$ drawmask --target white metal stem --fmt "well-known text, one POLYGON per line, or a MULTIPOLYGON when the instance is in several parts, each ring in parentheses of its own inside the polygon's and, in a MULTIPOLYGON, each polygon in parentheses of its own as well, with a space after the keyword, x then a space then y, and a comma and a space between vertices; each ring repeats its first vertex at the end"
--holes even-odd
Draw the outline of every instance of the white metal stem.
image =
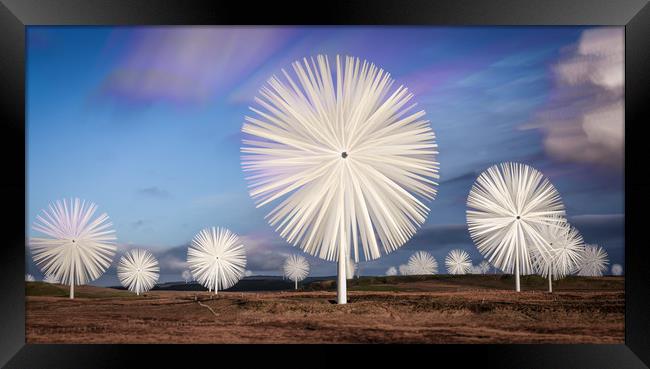
POLYGON ((337 292, 337 304, 346 304, 347 302, 346 278, 347 258, 346 254, 343 249, 339 251, 338 269, 337 292))
POLYGON ((549 268, 548 279, 549 289, 549 293, 551 293, 553 292, 552 285, 552 273, 551 268, 549 268))
POLYGON ((295 290, 299 289, 298 288, 297 279, 295 279, 295 290))
POLYGON ((515 258, 515 278, 516 288, 516 292, 520 292, 520 277, 519 260, 519 256, 518 251, 517 249, 517 254, 515 258))

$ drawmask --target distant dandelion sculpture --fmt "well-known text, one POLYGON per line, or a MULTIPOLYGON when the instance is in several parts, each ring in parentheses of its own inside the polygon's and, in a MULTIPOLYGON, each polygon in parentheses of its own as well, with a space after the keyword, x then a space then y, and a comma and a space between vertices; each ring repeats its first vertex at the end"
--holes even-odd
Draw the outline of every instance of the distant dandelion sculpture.
POLYGON ((186 284, 192 279, 191 272, 188 270, 184 270, 181 275, 186 284))
POLYGON ((110 265, 116 250, 114 243, 116 239, 112 225, 107 214, 103 213, 97 217, 93 218, 97 205, 77 199, 68 201, 65 199, 49 205, 49 211, 43 210, 42 215, 38 215, 32 228, 49 237, 43 238, 37 237, 31 238, 30 243, 33 260, 38 265, 45 275, 52 275, 63 284, 70 286, 70 298, 74 299, 74 286, 84 284, 100 277, 110 265))
POLYGON ((285 277, 289 279, 294 281, 296 291, 298 288, 298 282, 304 280, 307 276, 309 272, 310 267, 308 261, 302 256, 293 254, 289 256, 286 260, 283 268, 285 277))
POLYGON ((54 275, 50 274, 49 274, 44 277, 43 282, 51 284, 58 284, 59 282, 59 281, 54 275))
POLYGON ((491 267, 488 261, 484 260, 477 266, 480 268, 481 274, 488 274, 490 270, 491 267))
POLYGON ((401 264, 403 265, 399 265, 398 270, 400 275, 410 275, 411 273, 409 266, 405 264, 401 264))
POLYGON ((496 267, 508 273, 514 272, 516 291, 520 291, 520 274, 531 274, 533 269, 530 252, 535 249, 542 258, 548 255, 546 243, 538 231, 539 227, 553 224, 558 216, 564 216, 564 208, 559 194, 553 185, 538 171, 530 166, 518 163, 502 163, 491 167, 479 175, 470 192, 467 201, 467 221, 470 235, 482 255, 496 267))
POLYGON ((613 264, 611 268, 611 274, 615 276, 621 276, 623 273, 623 269, 621 265, 619 264, 613 264))
POLYGON ((446 268, 449 274, 459 275, 462 274, 466 274, 471 271, 472 265, 469 255, 466 251, 458 249, 454 249, 449 252, 445 259, 446 268))
POLYGON ((436 260, 430 253, 423 251, 417 251, 409 258, 408 262, 408 266, 411 274, 416 275, 430 275, 438 273, 438 264, 436 260))
POLYGON ((35 281, 35 277, 34 276, 30 274, 26 274, 25 277, 25 281, 28 282, 33 282, 35 281))
POLYGON ((387 276, 393 276, 397 275, 398 272, 396 267, 392 266, 388 268, 385 274, 387 276))
POLYGON ((197 281, 214 293, 218 295, 218 290, 223 290, 229 288, 238 282, 244 275, 246 263, 245 249, 238 236, 227 229, 211 227, 201 230, 193 239, 188 249, 187 260, 191 272, 196 281, 197 281))
POLYGON ((422 110, 413 112, 412 95, 404 86, 394 88, 390 75, 372 64, 354 57, 338 58, 332 66, 327 57, 320 55, 315 59, 293 62, 294 77, 283 70, 284 80, 273 76, 261 90, 255 101, 260 107, 251 109, 258 117, 246 117, 242 130, 248 137, 243 140, 242 169, 247 172, 251 196, 259 207, 273 203, 277 204, 267 216, 269 222, 286 241, 310 254, 329 261, 338 261, 337 303, 346 304, 346 262, 351 256, 358 263, 360 247, 366 260, 373 260, 400 247, 413 236, 426 219, 429 209, 422 201, 435 198, 438 174, 436 138, 422 110))
POLYGON ((138 295, 153 288, 159 277, 159 267, 157 259, 148 250, 138 249, 133 249, 126 253, 120 260, 117 267, 117 275, 122 285, 138 295))
POLYGON ((347 279, 351 279, 354 277, 358 270, 358 264, 353 261, 350 257, 347 262, 346 268, 346 277, 347 279))
POLYGON ((601 247, 597 245, 586 245, 583 252, 577 276, 602 276, 603 274, 608 268, 609 261, 607 252, 601 247))
POLYGON ((546 241, 548 248, 548 254, 546 258, 541 257, 538 250, 533 250, 532 254, 534 267, 542 276, 548 278, 549 288, 549 292, 552 292, 552 280, 564 278, 566 276, 575 272, 578 267, 584 251, 584 243, 582 237, 576 229, 559 218, 556 224, 542 226, 540 233, 546 241))

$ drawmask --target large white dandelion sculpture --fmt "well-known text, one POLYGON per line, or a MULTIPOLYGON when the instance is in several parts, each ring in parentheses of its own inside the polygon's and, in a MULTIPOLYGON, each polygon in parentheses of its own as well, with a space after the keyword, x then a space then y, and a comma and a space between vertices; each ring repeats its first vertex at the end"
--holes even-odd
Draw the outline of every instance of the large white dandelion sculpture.
POLYGON ((94 218, 93 217, 97 208, 95 204, 76 199, 68 201, 65 199, 49 205, 49 210, 43 210, 42 215, 38 215, 32 227, 35 231, 42 233, 48 237, 33 237, 30 241, 33 260, 38 265, 45 275, 52 275, 61 283, 70 286, 70 299, 74 298, 74 286, 84 284, 100 277, 110 265, 116 250, 115 242, 116 238, 108 215, 104 213, 94 218))
POLYGON ((577 230, 569 224, 559 218, 555 225, 548 225, 541 228, 541 234, 547 242, 549 255, 544 259, 535 248, 532 252, 534 267, 542 276, 548 278, 549 288, 549 292, 552 292, 552 280, 563 278, 568 275, 574 273, 577 269, 581 260, 584 250, 584 243, 582 237, 577 230))
POLYGON ((423 251, 417 251, 409 258, 408 262, 408 266, 411 274, 416 275, 430 275, 438 273, 438 264, 436 260, 430 253, 423 251))
POLYGON ((586 245, 583 251, 582 256, 577 275, 582 276, 602 276, 603 274, 608 268, 609 261, 607 252, 601 247, 597 245, 586 245))
POLYGON ((285 240, 312 255, 331 261, 338 261, 337 301, 340 305, 346 303, 346 262, 351 256, 358 263, 360 248, 366 260, 373 260, 400 247, 413 236, 426 219, 429 209, 423 202, 435 198, 438 174, 437 146, 433 132, 423 110, 414 110, 413 95, 403 86, 395 88, 389 74, 372 64, 353 57, 337 58, 333 66, 326 56, 320 55, 315 59, 293 62, 293 76, 283 70, 284 80, 273 76, 261 90, 255 100, 259 107, 250 109, 258 116, 247 117, 241 131, 248 136, 242 142, 242 168, 247 174, 251 196, 259 208, 272 203, 276 204, 267 216, 268 221, 285 240))
POLYGON ((201 230, 193 239, 188 249, 187 260, 191 272, 195 280, 218 295, 218 290, 223 290, 231 287, 235 284, 244 276, 246 264, 246 258, 244 246, 237 235, 227 229, 223 228, 212 227, 201 230))
POLYGON ((289 256, 286 260, 283 267, 284 271, 284 276, 289 279, 294 281, 296 291, 298 288, 298 282, 303 280, 307 277, 310 268, 309 264, 306 259, 302 256, 293 254, 289 256))
POLYGON ((535 248, 544 259, 548 254, 548 247, 539 231, 540 227, 554 224, 558 217, 564 217, 564 208, 559 194, 553 185, 539 171, 525 164, 507 162, 492 166, 479 175, 470 192, 467 201, 467 222, 470 235, 480 252, 491 264, 507 273, 514 272, 516 291, 520 291, 520 274, 531 274, 533 269, 530 252, 535 248))
POLYGON ((454 249, 449 252, 445 259, 445 263, 448 273, 455 275, 466 274, 471 271, 472 265, 469 255, 466 251, 458 249, 454 249))
POLYGON ((148 250, 138 249, 133 249, 126 253, 120 260, 117 267, 117 275, 122 285, 138 295, 153 288, 159 277, 159 265, 157 259, 148 250))

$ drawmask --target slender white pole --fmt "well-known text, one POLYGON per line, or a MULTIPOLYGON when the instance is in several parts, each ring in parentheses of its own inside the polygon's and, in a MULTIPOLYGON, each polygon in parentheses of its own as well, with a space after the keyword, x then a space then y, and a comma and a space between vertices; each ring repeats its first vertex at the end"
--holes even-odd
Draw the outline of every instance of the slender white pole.
POLYGON ((215 290, 215 295, 219 294, 218 293, 218 289, 219 273, 219 265, 217 265, 217 272, 215 286, 214 292, 215 290))
POLYGON ((73 299, 74 299, 74 281, 73 281, 70 287, 70 297, 68 298, 73 299))
POLYGON ((552 285, 552 268, 549 267, 548 279, 549 287, 549 293, 551 293, 553 292, 552 285))
POLYGON ((516 292, 520 292, 520 279, 519 260, 519 256, 518 251, 520 250, 516 250, 517 253, 515 259, 515 278, 516 288, 516 292))
POLYGON ((295 289, 296 291, 298 287, 297 283, 297 279, 295 279, 295 289))
POLYGON ((337 304, 347 304, 346 278, 347 258, 345 254, 344 250, 339 250, 338 270, 337 289, 337 304))

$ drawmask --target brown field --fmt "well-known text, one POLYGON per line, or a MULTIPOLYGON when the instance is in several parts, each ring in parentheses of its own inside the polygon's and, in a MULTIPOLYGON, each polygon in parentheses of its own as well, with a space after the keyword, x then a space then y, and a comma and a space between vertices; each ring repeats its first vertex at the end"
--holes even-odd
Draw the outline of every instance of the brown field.
POLYGON ((129 292, 83 285, 76 289, 78 298, 71 300, 65 297, 65 287, 28 283, 26 313, 28 343, 624 343, 624 290, 622 277, 574 278, 557 282, 553 294, 546 293, 544 280, 524 279, 521 294, 504 288, 512 288, 511 280, 500 276, 436 276, 432 278, 403 277, 365 278, 349 281, 349 305, 333 305, 335 297, 331 281, 315 282, 307 287, 308 291, 286 292, 220 292, 217 298, 207 292, 169 291, 152 291, 143 296, 135 296, 129 292))

